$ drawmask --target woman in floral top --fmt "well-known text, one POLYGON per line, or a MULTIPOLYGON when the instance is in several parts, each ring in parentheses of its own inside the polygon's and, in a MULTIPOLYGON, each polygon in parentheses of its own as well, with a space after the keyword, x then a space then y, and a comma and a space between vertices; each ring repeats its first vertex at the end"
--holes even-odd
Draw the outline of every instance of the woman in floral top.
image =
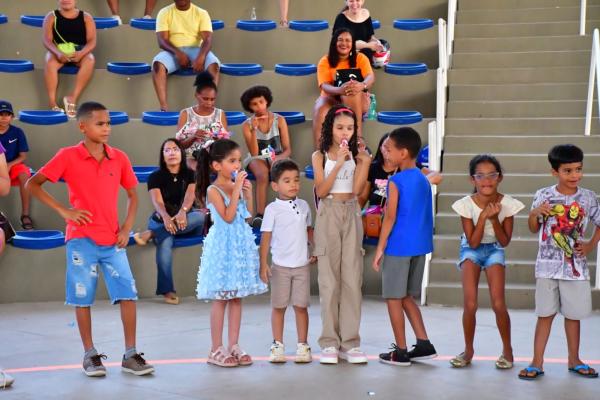
POLYGON ((195 96, 197 100, 197 104, 181 111, 179 116, 176 137, 185 149, 186 153, 187 164, 189 168, 195 171, 197 163, 193 153, 200 150, 205 143, 210 139, 221 138, 228 137, 226 116, 223 110, 215 107, 217 92, 217 88, 215 83, 211 74, 207 72, 202 72, 197 75, 194 85, 196 89, 195 96))

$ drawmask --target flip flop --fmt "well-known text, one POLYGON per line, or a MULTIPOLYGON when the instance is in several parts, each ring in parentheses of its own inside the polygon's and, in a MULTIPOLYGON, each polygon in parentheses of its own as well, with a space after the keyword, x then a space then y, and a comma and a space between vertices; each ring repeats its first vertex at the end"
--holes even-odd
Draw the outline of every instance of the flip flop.
POLYGON ((452 367, 457 368, 462 368, 466 367, 471 364, 471 360, 467 360, 464 358, 465 354, 464 352, 456 356, 449 361, 452 367))
POLYGON ((33 222, 30 216, 28 215, 21 215, 20 219, 21 225, 24 230, 33 230, 34 228, 33 222))
POLYGON ((507 360, 504 355, 501 355, 497 360, 495 363, 496 368, 499 369, 509 369, 513 368, 513 362, 507 360))
POLYGON ((530 366, 520 371, 519 375, 518 373, 518 378, 524 380, 534 380, 544 375, 544 371, 539 368, 533 366, 530 366), (534 373, 534 375, 527 375, 531 373, 534 373))
POLYGON ((581 364, 572 368, 568 368, 569 372, 575 373, 579 376, 587 378, 596 378, 599 376, 598 372, 597 372, 587 364, 581 364), (595 371, 592 373, 589 371, 591 370, 595 371), (588 372, 583 372, 583 371, 587 371, 588 372))
POLYGON ((77 110, 76 109, 76 104, 74 103, 69 102, 66 96, 63 99, 64 108, 66 115, 70 118, 75 118, 77 110))

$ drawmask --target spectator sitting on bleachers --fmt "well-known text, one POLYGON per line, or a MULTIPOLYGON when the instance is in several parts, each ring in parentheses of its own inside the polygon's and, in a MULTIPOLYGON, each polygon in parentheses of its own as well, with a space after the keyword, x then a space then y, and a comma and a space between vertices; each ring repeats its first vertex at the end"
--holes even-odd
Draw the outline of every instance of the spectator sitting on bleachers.
POLYGON ((221 109, 215 107, 217 92, 217 88, 215 83, 211 74, 207 72, 202 72, 197 75, 194 85, 195 89, 196 105, 186 108, 180 112, 177 128, 176 138, 180 141, 185 150, 188 167, 195 172, 197 163, 195 156, 195 152, 199 151, 208 140, 220 137, 228 137, 227 128, 227 121, 225 112, 221 109))
POLYGON ((220 61, 211 51, 212 43, 212 21, 207 11, 195 5, 191 4, 191 0, 174 0, 174 3, 161 9, 158 14, 156 24, 156 30, 159 47, 163 50, 152 61, 153 81, 161 110, 168 111, 167 94, 167 75, 173 73, 182 68, 191 67, 195 72, 208 71, 213 77, 216 86, 218 82, 220 61))
POLYGON ((151 174, 148 181, 148 189, 155 211, 151 216, 148 222, 148 230, 133 235, 137 244, 144 245, 153 238, 156 244, 156 261, 158 270, 156 295, 163 295, 166 303, 175 305, 179 303, 179 298, 176 294, 173 281, 172 270, 172 250, 174 238, 179 235, 190 234, 202 235, 206 217, 205 213, 192 209, 194 203, 196 183, 193 171, 187 168, 184 157, 184 149, 176 139, 165 139, 161 147, 159 162, 160 168, 151 174))
POLYGON ((280 19, 279 23, 281 27, 286 28, 287 28, 289 24, 288 17, 289 4, 289 0, 279 0, 280 18, 280 19))
POLYGON ((319 62, 317 71, 319 87, 322 93, 315 103, 313 115, 313 124, 314 146, 318 146, 323 121, 326 114, 333 105, 343 103, 357 115, 358 137, 362 139, 362 114, 367 112, 370 104, 368 91, 375 81, 374 74, 368 59, 363 53, 357 53, 354 39, 349 29, 341 28, 332 35, 328 54, 322 57, 319 62))
MULTIPOLYGON (((122 22, 119 11, 119 0, 107 0, 108 7, 111 9, 112 17, 118 20, 121 26, 122 22)), ((145 0, 145 7, 143 17, 144 19, 148 19, 152 18, 152 14, 157 1, 158 0, 145 0)))
POLYGON ((29 167, 24 164, 26 158, 26 154, 29 150, 26 138, 23 130, 11 124, 14 115, 11 103, 0 99, 0 143, 5 150, 4 156, 9 172, 9 176, 12 186, 19 186, 20 190, 22 211, 20 219, 22 228, 26 230, 30 230, 34 228, 32 220, 29 215, 30 201, 31 197, 29 191, 25 188, 25 184, 31 175, 29 167))
POLYGON ((372 64, 373 53, 376 51, 383 51, 383 46, 375 36, 372 20, 368 9, 363 8, 364 0, 345 0, 346 5, 342 11, 336 17, 333 28, 333 32, 341 28, 346 28, 350 30, 355 41, 356 49, 367 56, 372 64))
POLYGON ((244 109, 253 114, 243 123, 243 134, 249 153, 248 157, 243 162, 244 168, 249 168, 256 178, 256 216, 251 223, 253 227, 260 228, 266 205, 270 171, 271 166, 275 161, 291 157, 291 147, 287 122, 281 115, 271 112, 269 108, 273 100, 272 92, 268 87, 260 85, 247 89, 242 95, 240 100, 244 109))
MULTIPOLYGON (((389 133, 385 133, 380 139, 376 154, 370 166, 366 185, 364 187, 362 192, 357 196, 360 207, 364 208, 368 202, 369 207, 379 206, 383 210, 385 207, 387 196, 387 188, 388 180, 391 176, 400 171, 397 166, 392 163, 387 156, 385 147, 383 145, 384 141, 389 137, 389 133)), ((429 168, 425 167, 417 160, 416 165, 427 178, 431 185, 441 184, 443 178, 441 173, 429 170, 429 168)))
POLYGON ((52 110, 65 112, 71 119, 75 117, 77 100, 92 76, 94 70, 95 60, 92 52, 96 45, 96 28, 95 23, 91 15, 76 8, 75 0, 62 0, 58 2, 59 8, 46 14, 43 25, 43 43, 47 50, 45 70, 45 80, 49 101, 49 105, 52 110), (57 105, 56 94, 58 83, 58 70, 66 64, 75 65, 79 68, 76 76, 75 87, 71 93, 63 98, 64 110, 57 105))

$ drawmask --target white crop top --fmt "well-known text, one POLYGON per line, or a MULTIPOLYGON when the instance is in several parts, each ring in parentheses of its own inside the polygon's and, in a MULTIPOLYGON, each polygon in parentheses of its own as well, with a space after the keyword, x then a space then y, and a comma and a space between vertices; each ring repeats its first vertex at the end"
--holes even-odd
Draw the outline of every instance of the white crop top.
MULTIPOLYGON (((462 217, 472 219, 474 225, 476 225, 480 215, 483 210, 473 201, 472 196, 469 195, 453 203, 452 207, 454 211, 462 217)), ((507 195, 504 195, 500 202, 501 206, 501 210, 498 216, 500 223, 502 223, 504 219, 515 215, 524 208, 524 204, 521 202, 507 195)), ((491 222, 487 220, 484 226, 484 232, 481 243, 492 243, 496 242, 495 233, 491 222)))
MULTIPOLYGON (((334 183, 330 190, 330 194, 339 193, 353 193, 353 187, 354 175, 356 164, 353 158, 346 160, 341 168, 338 172, 334 183)), ((336 161, 330 160, 327 153, 325 153, 326 161, 324 167, 324 175, 326 179, 334 168, 336 161)))

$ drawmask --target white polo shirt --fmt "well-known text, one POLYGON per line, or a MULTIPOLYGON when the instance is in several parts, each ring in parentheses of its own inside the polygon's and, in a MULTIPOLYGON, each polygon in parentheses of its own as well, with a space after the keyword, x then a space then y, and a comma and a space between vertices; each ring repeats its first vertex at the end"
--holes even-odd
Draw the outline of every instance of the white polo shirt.
POLYGON ((293 200, 282 200, 278 198, 268 205, 265 210, 261 227, 261 232, 272 232, 271 245, 272 262, 279 266, 292 268, 306 266, 309 261, 308 240, 307 227, 310 227, 312 223, 311 211, 307 202, 301 199, 297 198, 293 200))

